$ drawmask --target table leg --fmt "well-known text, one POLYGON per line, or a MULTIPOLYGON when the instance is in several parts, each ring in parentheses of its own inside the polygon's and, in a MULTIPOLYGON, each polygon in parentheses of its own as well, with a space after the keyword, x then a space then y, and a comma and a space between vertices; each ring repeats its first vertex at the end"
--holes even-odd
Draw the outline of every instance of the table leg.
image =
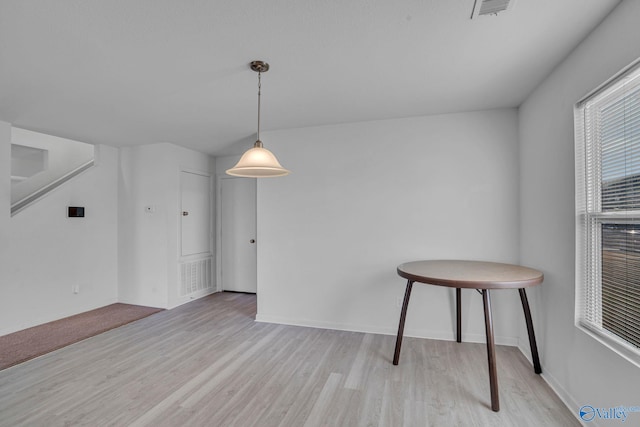
POLYGON ((460 288, 456 288, 456 305, 457 327, 457 342, 461 344, 461 290, 460 288))
POLYGON ((530 309, 527 298, 526 293, 524 288, 520 288, 519 291, 524 313, 526 323, 527 327, 530 345, 535 373, 538 374, 542 373, 534 331, 531 315, 530 309))
POLYGON ((491 407, 493 411, 498 412, 499 410, 499 398, 495 351, 495 347, 493 329, 490 298, 490 294, 488 289, 483 289, 482 291, 485 319, 488 362, 490 384, 491 400, 491 407))
POLYGON ((403 304, 400 319, 397 337, 394 356, 393 365, 398 365, 401 347, 406 316, 408 306, 412 288, 413 281, 409 280, 407 282, 403 304))

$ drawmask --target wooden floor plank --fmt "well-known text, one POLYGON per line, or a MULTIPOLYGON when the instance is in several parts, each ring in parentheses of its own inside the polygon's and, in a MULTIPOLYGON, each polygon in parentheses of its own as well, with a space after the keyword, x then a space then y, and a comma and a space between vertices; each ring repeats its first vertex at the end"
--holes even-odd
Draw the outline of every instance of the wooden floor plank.
POLYGON ((501 407, 500 413, 491 412, 485 345, 405 338, 399 366, 391 365, 395 337, 260 323, 255 322, 256 297, 244 294, 219 293, 149 317, 0 372, 0 426, 243 426, 508 426, 580 426, 576 419, 538 375, 520 352, 512 347, 497 346, 501 407))

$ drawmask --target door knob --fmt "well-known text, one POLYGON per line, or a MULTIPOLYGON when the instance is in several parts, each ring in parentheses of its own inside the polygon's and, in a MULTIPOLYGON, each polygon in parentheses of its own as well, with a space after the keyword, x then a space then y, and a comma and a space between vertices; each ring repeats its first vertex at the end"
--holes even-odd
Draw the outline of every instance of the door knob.
POLYGON ((250 243, 253 243, 251 244, 255 243, 255 239, 250 239, 250 243))
POLYGON ((187 211, 183 211, 182 214, 182 216, 188 216, 189 214, 189 212, 187 211))

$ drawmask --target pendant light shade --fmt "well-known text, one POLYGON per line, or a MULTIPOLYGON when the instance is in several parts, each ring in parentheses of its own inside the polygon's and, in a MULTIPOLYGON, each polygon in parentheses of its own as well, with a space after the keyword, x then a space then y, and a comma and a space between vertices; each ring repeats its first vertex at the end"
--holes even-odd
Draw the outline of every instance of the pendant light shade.
POLYGON ((282 167, 273 153, 265 148, 260 140, 260 112, 261 90, 261 73, 268 71, 269 65, 262 61, 254 61, 249 64, 252 70, 258 72, 258 119, 257 140, 252 148, 246 151, 234 167, 225 171, 229 175, 243 177, 255 178, 276 177, 288 175, 290 172, 282 167))
POLYGON ((254 147, 246 151, 235 166, 231 169, 227 170, 226 173, 233 176, 262 178, 265 177, 276 177, 288 175, 289 171, 283 168, 271 151, 262 147, 262 142, 258 140, 254 145, 254 147))

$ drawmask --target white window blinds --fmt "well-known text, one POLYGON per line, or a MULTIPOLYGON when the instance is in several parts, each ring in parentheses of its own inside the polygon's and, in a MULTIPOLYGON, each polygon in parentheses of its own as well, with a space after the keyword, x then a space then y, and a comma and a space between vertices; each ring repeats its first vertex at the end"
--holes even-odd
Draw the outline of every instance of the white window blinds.
POLYGON ((640 365, 640 64, 635 64, 614 78, 575 106, 576 163, 576 220, 577 224, 576 243, 576 316, 578 325, 587 329, 600 340, 629 359, 640 365))

